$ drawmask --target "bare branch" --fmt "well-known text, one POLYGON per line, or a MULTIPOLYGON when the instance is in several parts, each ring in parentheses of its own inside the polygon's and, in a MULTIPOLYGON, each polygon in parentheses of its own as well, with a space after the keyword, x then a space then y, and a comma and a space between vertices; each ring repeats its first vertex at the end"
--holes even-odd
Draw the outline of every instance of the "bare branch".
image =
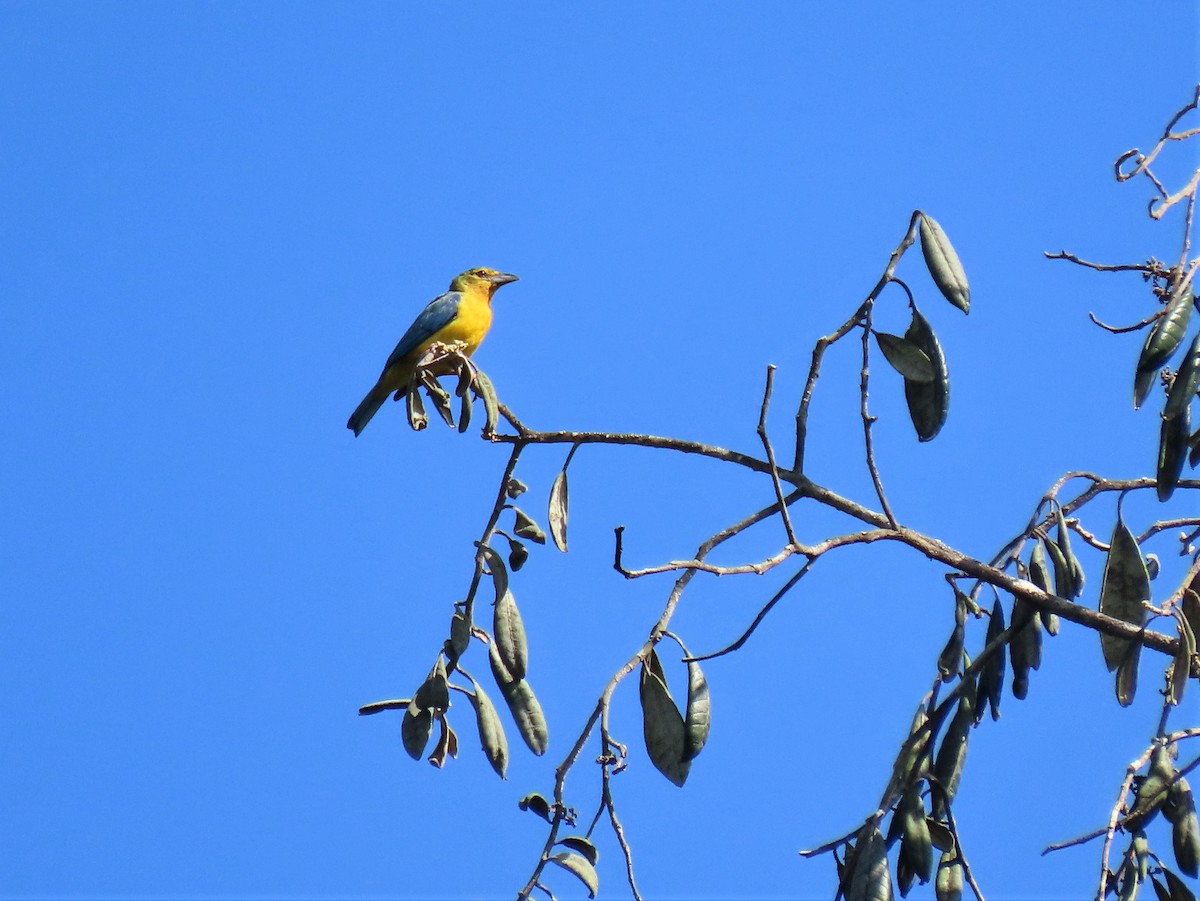
POLYGON ((1073 254, 1065 251, 1055 252, 1045 251, 1044 255, 1047 259, 1056 260, 1065 260, 1069 262, 1099 271, 1115 272, 1120 271, 1137 271, 1152 275, 1166 276, 1167 270, 1159 265, 1145 264, 1103 264, 1091 262, 1080 258, 1073 254))

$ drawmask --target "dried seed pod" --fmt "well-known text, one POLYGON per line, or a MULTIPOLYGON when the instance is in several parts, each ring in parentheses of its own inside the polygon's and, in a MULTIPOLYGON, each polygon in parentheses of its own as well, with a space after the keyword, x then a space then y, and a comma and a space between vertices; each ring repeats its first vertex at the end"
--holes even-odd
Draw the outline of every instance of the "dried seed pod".
POLYGON ((555 478, 550 491, 548 507, 548 522, 551 536, 557 548, 563 552, 567 552, 568 490, 567 473, 565 467, 555 478))
POLYGON ((478 683, 473 683, 474 691, 469 696, 476 715, 476 720, 482 747, 486 757, 494 770, 502 779, 506 779, 506 771, 509 755, 507 738, 497 710, 490 698, 478 683))
POLYGON ((580 836, 567 836, 556 843, 572 850, 580 854, 587 859, 589 863, 595 866, 598 861, 599 852, 595 845, 588 839, 580 836))
POLYGON ((1062 596, 1072 599, 1079 597, 1082 593, 1085 580, 1082 568, 1078 559, 1071 549, 1070 534, 1061 506, 1056 506, 1057 531, 1056 542, 1066 563, 1070 580, 1070 586, 1071 594, 1062 596))
POLYGON ((1139 356, 1135 377, 1134 407, 1140 407, 1148 394, 1158 370, 1176 351, 1186 333, 1193 305, 1191 286, 1184 290, 1177 290, 1168 302, 1156 322, 1147 335, 1139 356))
POLYGON ((1171 418, 1163 418, 1160 427, 1160 438, 1156 471, 1156 492, 1159 501, 1166 501, 1171 497, 1182 474, 1183 464, 1187 456, 1190 425, 1190 410, 1185 406, 1178 414, 1171 418))
POLYGON ((524 741, 533 753, 538 756, 544 754, 548 746, 548 728, 543 710, 527 679, 515 680, 507 670, 494 642, 489 649, 489 662, 496 682, 524 741))
POLYGON ((922 213, 920 224, 920 235, 922 252, 928 269, 936 285, 946 299, 965 313, 969 313, 970 303, 970 291, 966 275, 956 251, 941 227, 932 217, 922 213))
POLYGON ((912 310, 912 321, 905 334, 906 339, 921 349, 929 358, 934 374, 932 380, 921 382, 905 378, 905 394, 910 416, 921 442, 932 440, 939 433, 947 418, 949 399, 949 381, 947 365, 941 346, 927 320, 914 306, 912 310))
POLYGON ((528 659, 528 644, 522 618, 511 591, 506 591, 495 603, 493 627, 496 648, 507 672, 513 680, 520 680, 526 677, 528 659))
MULTIPOLYGON (((998 720, 1000 716, 1000 702, 1002 697, 1006 664, 1007 646, 1000 646, 991 658, 982 666, 979 677, 978 692, 986 700, 993 720, 998 720)), ((990 622, 987 630, 985 643, 989 645, 1005 630, 1004 612, 998 597, 992 609, 990 622)), ((979 704, 976 713, 976 721, 982 720, 983 704, 979 704)))
POLYGON ((424 404, 415 385, 411 385, 405 397, 407 418, 411 428, 415 431, 425 430, 428 424, 428 417, 425 411, 424 404))
POLYGON ((558 852, 552 855, 547 859, 578 877, 587 889, 589 898, 595 898, 598 891, 598 875, 593 865, 581 855, 573 852, 558 852))
POLYGON ((424 754, 424 750, 431 735, 433 722, 433 715, 429 709, 420 709, 415 712, 410 704, 402 720, 401 729, 402 743, 407 753, 414 759, 419 760, 424 754))
POLYGON ((1017 630, 1012 637, 1009 647, 1013 670, 1012 690, 1015 697, 1023 700, 1027 695, 1029 671, 1040 669, 1042 649, 1042 627, 1035 610, 1018 597, 1014 602, 1012 616, 1012 623, 1017 630))
POLYGON ((690 660, 687 664, 688 680, 688 690, 685 717, 686 737, 684 759, 691 760, 699 754, 707 742, 711 724, 711 707, 710 694, 706 678, 698 662, 690 660))
MULTIPOLYGON (((1100 612, 1139 627, 1143 625, 1146 613, 1142 602, 1150 597, 1149 577, 1137 541, 1122 518, 1118 516, 1112 536, 1101 587, 1100 612)), ((1128 656, 1130 640, 1101 633, 1101 642, 1106 664, 1111 672, 1115 670, 1128 656)))
POLYGON ((1166 747, 1161 744, 1154 749, 1147 775, 1142 778, 1136 789, 1134 805, 1123 821, 1122 826, 1127 832, 1135 832, 1143 828, 1154 819, 1167 800, 1169 786, 1175 775, 1176 770, 1166 747))
POLYGON ((900 802, 903 822, 900 856, 912 874, 923 884, 929 882, 933 874, 933 845, 926 819, 926 814, 920 791, 920 782, 916 782, 908 789, 900 802))
POLYGON ((684 719, 670 694, 656 650, 652 649, 642 664, 639 691, 643 717, 643 730, 647 752, 653 765, 676 786, 682 786, 686 780, 690 769, 690 762, 685 759, 687 744, 687 732, 684 719))
POLYGON ((962 865, 961 858, 952 851, 948 850, 943 852, 939 862, 935 883, 935 893, 936 901, 961 901, 964 887, 964 871, 962 865))

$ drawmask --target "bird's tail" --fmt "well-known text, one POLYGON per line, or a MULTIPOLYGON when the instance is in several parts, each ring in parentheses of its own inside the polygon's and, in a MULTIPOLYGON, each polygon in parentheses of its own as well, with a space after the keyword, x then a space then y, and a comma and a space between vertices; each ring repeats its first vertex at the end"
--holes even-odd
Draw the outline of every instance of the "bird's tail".
POLYGON ((359 404, 348 420, 346 427, 354 431, 355 436, 359 435, 392 392, 391 390, 377 383, 359 404))

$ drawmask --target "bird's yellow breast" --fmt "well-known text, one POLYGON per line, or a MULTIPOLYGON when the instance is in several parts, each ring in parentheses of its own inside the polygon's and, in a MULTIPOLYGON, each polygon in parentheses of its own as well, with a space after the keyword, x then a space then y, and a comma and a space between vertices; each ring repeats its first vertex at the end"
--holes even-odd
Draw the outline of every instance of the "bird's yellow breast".
POLYGON ((461 301, 455 318, 434 336, 434 340, 446 343, 461 341, 466 344, 465 351, 468 355, 475 351, 488 331, 492 321, 492 310, 488 297, 466 292, 461 301))

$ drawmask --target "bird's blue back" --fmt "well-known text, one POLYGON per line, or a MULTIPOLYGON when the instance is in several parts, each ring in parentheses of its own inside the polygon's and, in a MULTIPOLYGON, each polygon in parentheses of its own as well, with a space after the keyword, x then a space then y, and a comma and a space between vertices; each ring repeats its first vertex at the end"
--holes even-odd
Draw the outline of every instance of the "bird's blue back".
POLYGON ((444 293, 433 300, 427 306, 417 317, 403 335, 385 364, 384 371, 414 351, 425 341, 452 322, 457 315, 462 296, 460 292, 452 291, 444 293))

